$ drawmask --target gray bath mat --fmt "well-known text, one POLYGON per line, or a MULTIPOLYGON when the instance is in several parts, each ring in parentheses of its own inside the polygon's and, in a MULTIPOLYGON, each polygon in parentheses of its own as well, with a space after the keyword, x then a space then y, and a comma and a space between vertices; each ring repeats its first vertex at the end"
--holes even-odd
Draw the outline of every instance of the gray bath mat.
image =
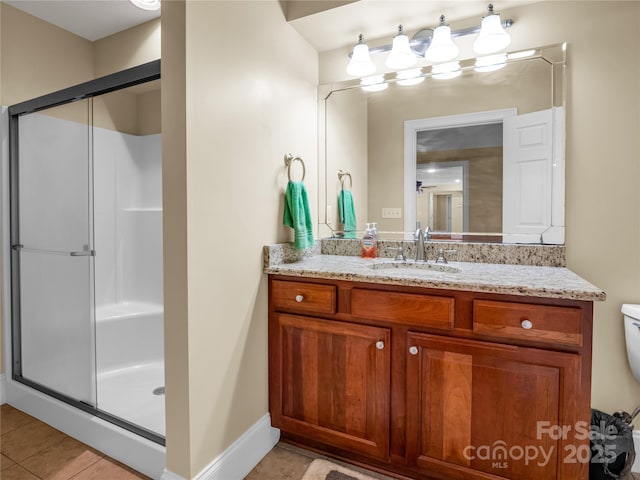
POLYGON ((316 459, 309 466, 301 480, 377 480, 371 477, 322 459, 316 459))

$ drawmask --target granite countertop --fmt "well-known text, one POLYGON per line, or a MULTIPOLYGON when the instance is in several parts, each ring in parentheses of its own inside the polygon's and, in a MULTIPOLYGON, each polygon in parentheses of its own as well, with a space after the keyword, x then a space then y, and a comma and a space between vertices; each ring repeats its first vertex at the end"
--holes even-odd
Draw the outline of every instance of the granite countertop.
POLYGON ((443 265, 430 262, 428 268, 407 260, 408 267, 403 266, 388 258, 366 259, 354 256, 324 255, 320 254, 304 257, 290 263, 265 264, 265 273, 269 274, 328 279, 369 282, 382 284, 412 286, 481 292, 591 301, 603 301, 607 297, 604 292, 566 268, 560 267, 454 262, 449 262, 446 266, 446 271, 435 270, 443 265))

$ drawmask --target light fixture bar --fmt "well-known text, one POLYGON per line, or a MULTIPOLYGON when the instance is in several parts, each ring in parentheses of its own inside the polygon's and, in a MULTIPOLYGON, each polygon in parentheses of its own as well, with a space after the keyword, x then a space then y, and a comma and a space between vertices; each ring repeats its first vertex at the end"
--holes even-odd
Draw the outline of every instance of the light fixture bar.
MULTIPOLYGON (((422 56, 429 46, 433 35, 433 29, 426 28, 420 30, 414 34, 410 40, 409 45, 415 54, 422 56)), ((451 36, 452 38, 465 36, 480 33, 480 25, 466 28, 453 31, 451 31, 451 36)), ((392 44, 390 44, 369 48, 369 54, 376 54, 388 52, 392 50, 392 44)), ((507 20, 501 21, 503 28, 510 28, 515 22, 511 19, 506 19, 507 20)), ((349 53, 349 57, 351 57, 353 53, 349 53)))

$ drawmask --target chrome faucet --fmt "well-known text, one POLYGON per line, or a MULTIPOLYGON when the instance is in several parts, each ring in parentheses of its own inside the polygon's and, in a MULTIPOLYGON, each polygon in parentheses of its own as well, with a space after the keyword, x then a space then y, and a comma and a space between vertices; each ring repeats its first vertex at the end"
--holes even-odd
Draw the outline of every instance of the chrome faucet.
POLYGON ((424 231, 418 223, 417 229, 414 235, 415 241, 417 245, 416 249, 415 262, 422 262, 426 261, 425 254, 425 241, 428 242, 430 237, 430 229, 428 225, 424 231))

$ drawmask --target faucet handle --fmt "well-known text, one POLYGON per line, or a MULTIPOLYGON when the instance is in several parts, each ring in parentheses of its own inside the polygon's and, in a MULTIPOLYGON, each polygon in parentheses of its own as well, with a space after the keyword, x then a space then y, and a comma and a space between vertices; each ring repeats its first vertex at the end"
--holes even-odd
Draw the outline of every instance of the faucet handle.
POLYGON ((435 263, 442 263, 447 264, 448 262, 446 256, 445 258, 445 253, 448 254, 453 254, 457 253, 457 250, 446 250, 446 251, 442 248, 441 247, 438 251, 438 255, 435 261, 435 263))
POLYGON ((401 243, 396 249, 397 253, 396 254, 396 258, 395 256, 394 261, 406 261, 406 256, 405 258, 403 246, 401 243))

